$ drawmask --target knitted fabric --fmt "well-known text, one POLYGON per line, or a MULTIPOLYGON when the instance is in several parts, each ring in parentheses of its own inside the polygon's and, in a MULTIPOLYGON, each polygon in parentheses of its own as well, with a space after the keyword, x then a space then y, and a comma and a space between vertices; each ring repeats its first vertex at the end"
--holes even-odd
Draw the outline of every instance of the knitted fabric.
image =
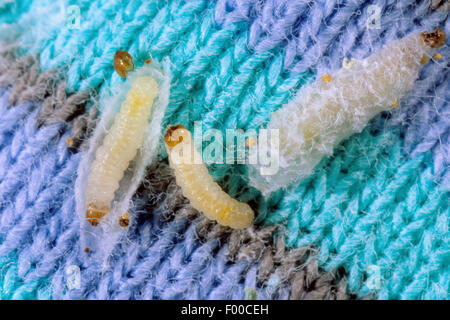
POLYGON ((112 61, 116 49, 130 52, 138 69, 146 59, 170 59, 172 83, 163 125, 181 123, 192 130, 194 121, 202 120, 203 129, 258 128, 269 121, 271 113, 292 99, 296 91, 319 75, 341 68, 343 57, 362 59, 391 41, 412 33, 439 27, 450 35, 450 21, 445 7, 434 1, 235 1, 231 0, 207 1, 46 1, 8 1, 0 5, 0 194, 0 298, 9 299, 244 299, 253 290, 260 299, 337 299, 360 298, 393 299, 448 299, 450 290, 449 195, 450 189, 449 156, 449 46, 440 49, 441 59, 431 61, 423 67, 413 92, 403 98, 398 109, 380 114, 362 131, 338 145, 333 156, 322 160, 312 176, 264 200, 258 191, 249 187, 244 165, 209 165, 213 178, 233 197, 251 204, 258 216, 253 227, 240 231, 221 227, 194 210, 182 195, 167 164, 166 154, 162 151, 134 196, 133 221, 125 238, 116 245, 107 271, 88 261, 79 242, 81 224, 75 210, 74 188, 77 168, 87 149, 101 102, 123 81, 114 71, 112 61), (79 7, 79 27, 70 27, 67 18, 71 4, 79 7), (368 28, 367 22, 372 13, 373 5, 380 10, 380 28, 368 28), (70 285, 74 272, 80 278, 79 286, 70 285), (74 144, 67 145, 69 136, 74 144))

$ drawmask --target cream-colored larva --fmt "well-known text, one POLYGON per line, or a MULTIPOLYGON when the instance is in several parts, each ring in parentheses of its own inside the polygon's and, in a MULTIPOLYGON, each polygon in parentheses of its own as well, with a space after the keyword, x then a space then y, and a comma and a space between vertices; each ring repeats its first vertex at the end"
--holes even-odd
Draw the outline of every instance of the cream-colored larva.
POLYGON ((225 192, 221 188, 212 178, 196 150, 192 141, 191 133, 183 126, 178 125, 169 127, 165 135, 166 148, 169 156, 170 167, 174 170, 177 184, 181 187, 184 196, 190 200, 192 206, 204 214, 208 218, 212 220, 216 220, 219 224, 236 229, 242 229, 250 226, 254 218, 254 213, 248 204, 236 200, 232 198, 225 192), (201 159, 197 163, 193 159, 201 159))
POLYGON ((127 93, 119 112, 116 116, 112 125, 104 139, 102 144, 97 150, 95 154, 95 159, 91 165, 90 173, 87 179, 87 184, 85 192, 86 196, 86 218, 94 226, 98 224, 100 219, 109 212, 111 203, 114 198, 114 193, 119 187, 119 183, 123 176, 130 162, 136 155, 138 149, 142 143, 144 132, 147 126, 154 100, 158 94, 158 84, 151 76, 143 76, 138 78, 132 83, 131 88, 127 93))
POLYGON ((412 89, 421 67, 432 54, 433 49, 442 46, 445 42, 445 34, 440 28, 432 32, 425 32, 414 34, 391 43, 362 61, 355 60, 351 67, 345 67, 332 74, 326 74, 309 86, 301 89, 293 100, 272 114, 271 119, 267 126, 268 129, 279 129, 280 167, 276 174, 264 176, 260 165, 249 166, 250 184, 262 191, 265 196, 276 190, 283 188, 310 175, 315 167, 324 156, 331 155, 335 146, 354 133, 360 132, 375 115, 382 111, 396 107, 401 97, 412 89))

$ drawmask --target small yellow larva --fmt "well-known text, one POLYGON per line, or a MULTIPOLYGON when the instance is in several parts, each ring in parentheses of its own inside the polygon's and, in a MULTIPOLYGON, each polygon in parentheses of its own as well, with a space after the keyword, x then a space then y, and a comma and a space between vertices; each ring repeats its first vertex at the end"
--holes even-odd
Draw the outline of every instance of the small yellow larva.
POLYGON ((86 196, 86 218, 91 224, 95 226, 103 216, 107 214, 110 209, 111 202, 114 198, 114 193, 119 187, 119 183, 123 176, 130 162, 136 155, 137 151, 141 144, 143 139, 143 135, 146 128, 154 100, 158 93, 158 84, 151 76, 143 76, 138 78, 132 83, 131 88, 127 93, 124 101, 119 112, 116 116, 112 125, 102 144, 97 150, 95 154, 95 159, 91 165, 90 173, 87 179, 87 184, 85 192, 86 196))
POLYGON ((169 156, 170 167, 174 170, 177 184, 181 187, 184 196, 190 200, 192 206, 196 209, 204 213, 206 217, 212 220, 216 220, 219 224, 236 229, 242 229, 250 226, 254 218, 254 213, 248 204, 235 200, 222 190, 220 186, 214 181, 203 163, 193 163, 192 159, 199 159, 200 156, 195 149, 191 134, 185 127, 181 125, 169 127, 165 135, 166 148, 169 156))
POLYGON ((336 145, 354 133, 360 132, 377 113, 398 107, 400 98, 412 89, 421 67, 433 53, 433 49, 440 47, 445 43, 445 32, 439 29, 432 32, 417 33, 395 41, 363 60, 356 60, 351 68, 344 67, 332 74, 326 74, 308 86, 301 88, 294 99, 273 113, 266 128, 279 130, 279 142, 280 168, 276 174, 266 176, 258 165, 249 167, 250 184, 257 188, 266 196, 272 192, 308 176, 323 157, 331 155, 336 145))

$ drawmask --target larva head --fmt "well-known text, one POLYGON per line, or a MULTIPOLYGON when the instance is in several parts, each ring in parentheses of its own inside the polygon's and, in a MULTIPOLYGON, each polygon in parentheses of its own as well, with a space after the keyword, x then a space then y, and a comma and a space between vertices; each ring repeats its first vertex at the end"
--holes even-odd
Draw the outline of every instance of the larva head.
POLYGON ((99 208, 95 205, 91 203, 87 206, 86 217, 88 222, 93 226, 97 226, 99 222, 99 220, 109 212, 109 208, 99 208))
POLYGON ((436 28, 433 32, 429 32, 425 31, 421 33, 422 38, 424 42, 428 47, 433 48, 437 48, 442 47, 445 43, 446 35, 444 31, 442 29, 436 28))
POLYGON ((188 138, 190 138, 190 133, 184 126, 179 124, 174 126, 169 126, 164 137, 167 148, 172 148, 184 141, 188 138))

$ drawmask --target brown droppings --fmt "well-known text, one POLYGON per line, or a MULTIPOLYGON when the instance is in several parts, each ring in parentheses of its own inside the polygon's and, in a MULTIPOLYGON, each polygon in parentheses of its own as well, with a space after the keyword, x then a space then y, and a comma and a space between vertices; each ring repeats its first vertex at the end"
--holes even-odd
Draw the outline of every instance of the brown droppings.
POLYGON ((89 253, 90 251, 90 249, 86 247, 84 250, 85 253, 89 253))
POLYGON ((420 61, 420 63, 424 65, 425 64, 429 61, 428 57, 425 55, 424 54, 420 61))
POLYGON ((432 48, 437 48, 442 47, 445 43, 446 35, 444 31, 442 29, 436 28, 433 32, 429 32, 425 31, 421 33, 421 35, 426 45, 427 45, 432 48))
POLYGON ((93 204, 89 204, 87 208, 86 215, 86 217, 89 223, 93 226, 97 226, 99 222, 100 219, 108 213, 109 209, 107 208, 98 208, 93 204))
POLYGON ((132 71, 134 68, 133 58, 131 56, 128 52, 119 50, 115 52, 114 58, 114 62, 113 64, 116 71, 122 78, 126 78, 128 72, 132 71))
POLYGON ((328 83, 330 83, 332 80, 332 78, 330 74, 324 74, 321 78, 322 81, 328 83))
POLYGON ((128 213, 123 213, 120 218, 119 220, 119 224, 120 226, 125 228, 129 226, 130 218, 130 214, 128 213))
POLYGON ((151 64, 152 63, 152 59, 146 59, 144 62, 147 64, 151 64))
POLYGON ((164 137, 166 144, 171 148, 175 147, 177 145, 183 141, 183 137, 181 136, 175 137, 173 133, 179 129, 183 129, 186 130, 186 128, 182 125, 179 124, 175 126, 169 126, 164 137))

